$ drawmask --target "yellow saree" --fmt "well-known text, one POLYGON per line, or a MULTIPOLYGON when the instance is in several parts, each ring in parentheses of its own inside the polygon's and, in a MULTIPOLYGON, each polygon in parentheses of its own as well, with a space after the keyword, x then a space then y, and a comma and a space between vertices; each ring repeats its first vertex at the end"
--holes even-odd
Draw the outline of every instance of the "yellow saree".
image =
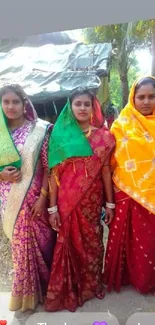
POLYGON ((137 111, 134 106, 134 100, 135 86, 139 80, 133 84, 130 92, 128 104, 126 106, 121 112, 117 120, 113 124, 111 130, 115 137, 116 141, 116 148, 112 158, 113 174, 113 180, 116 186, 152 213, 155 213, 155 115, 144 116, 137 111))

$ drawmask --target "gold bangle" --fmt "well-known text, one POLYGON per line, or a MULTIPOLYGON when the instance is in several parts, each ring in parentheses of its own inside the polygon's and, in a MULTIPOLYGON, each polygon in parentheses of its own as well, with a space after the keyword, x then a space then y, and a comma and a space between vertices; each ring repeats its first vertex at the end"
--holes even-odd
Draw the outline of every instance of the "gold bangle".
POLYGON ((42 186, 41 190, 41 194, 46 198, 48 195, 48 193, 42 186))

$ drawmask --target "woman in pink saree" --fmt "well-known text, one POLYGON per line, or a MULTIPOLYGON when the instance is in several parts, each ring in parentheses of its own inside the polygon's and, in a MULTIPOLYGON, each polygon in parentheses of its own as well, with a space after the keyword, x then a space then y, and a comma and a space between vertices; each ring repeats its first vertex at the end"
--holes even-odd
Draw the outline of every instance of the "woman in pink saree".
POLYGON ((103 299, 105 294, 102 279, 103 256, 104 252, 103 237, 103 228, 101 224, 101 219, 102 207, 107 199, 106 208, 106 219, 107 223, 111 222, 113 215, 113 200, 111 174, 109 163, 110 156, 115 143, 114 139, 109 130, 105 127, 99 102, 93 94, 86 90, 78 90, 73 93, 58 119, 53 129, 49 144, 49 166, 51 170, 50 185, 51 189, 49 214, 51 226, 58 232, 57 241, 54 252, 51 273, 45 305, 46 311, 56 311, 66 309, 73 312, 86 301, 96 296, 100 299, 103 299))
POLYGON ((33 106, 21 87, 17 85, 6 85, 0 91, 1 104, 0 111, 0 197, 1 201, 0 206, 0 217, 2 218, 3 228, 6 235, 11 241, 12 247, 12 255, 14 272, 12 290, 9 308, 12 312, 18 310, 25 311, 29 309, 35 309, 38 303, 43 303, 46 294, 56 236, 48 221, 48 175, 47 152, 48 140, 51 129, 51 124, 39 119, 33 106))

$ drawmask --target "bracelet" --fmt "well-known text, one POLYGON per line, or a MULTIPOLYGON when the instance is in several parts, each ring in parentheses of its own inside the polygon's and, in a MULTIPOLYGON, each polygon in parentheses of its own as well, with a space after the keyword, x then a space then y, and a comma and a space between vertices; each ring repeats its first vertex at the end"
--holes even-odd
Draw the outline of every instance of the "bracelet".
POLYGON ((46 198, 48 195, 48 193, 42 186, 41 190, 41 194, 46 198))
POLYGON ((57 212, 58 210, 57 204, 56 206, 48 208, 48 210, 49 214, 53 214, 57 212))
POLYGON ((115 204, 113 203, 106 202, 106 207, 110 209, 115 209, 115 204))

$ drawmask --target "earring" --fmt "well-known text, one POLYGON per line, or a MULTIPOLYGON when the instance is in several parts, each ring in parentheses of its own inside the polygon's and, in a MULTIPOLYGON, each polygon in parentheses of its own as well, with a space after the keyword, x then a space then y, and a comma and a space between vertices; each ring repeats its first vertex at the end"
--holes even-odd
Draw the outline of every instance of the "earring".
POLYGON ((26 113, 26 109, 24 107, 24 116, 26 113))
POLYGON ((91 113, 90 120, 91 124, 93 121, 93 114, 91 113))

